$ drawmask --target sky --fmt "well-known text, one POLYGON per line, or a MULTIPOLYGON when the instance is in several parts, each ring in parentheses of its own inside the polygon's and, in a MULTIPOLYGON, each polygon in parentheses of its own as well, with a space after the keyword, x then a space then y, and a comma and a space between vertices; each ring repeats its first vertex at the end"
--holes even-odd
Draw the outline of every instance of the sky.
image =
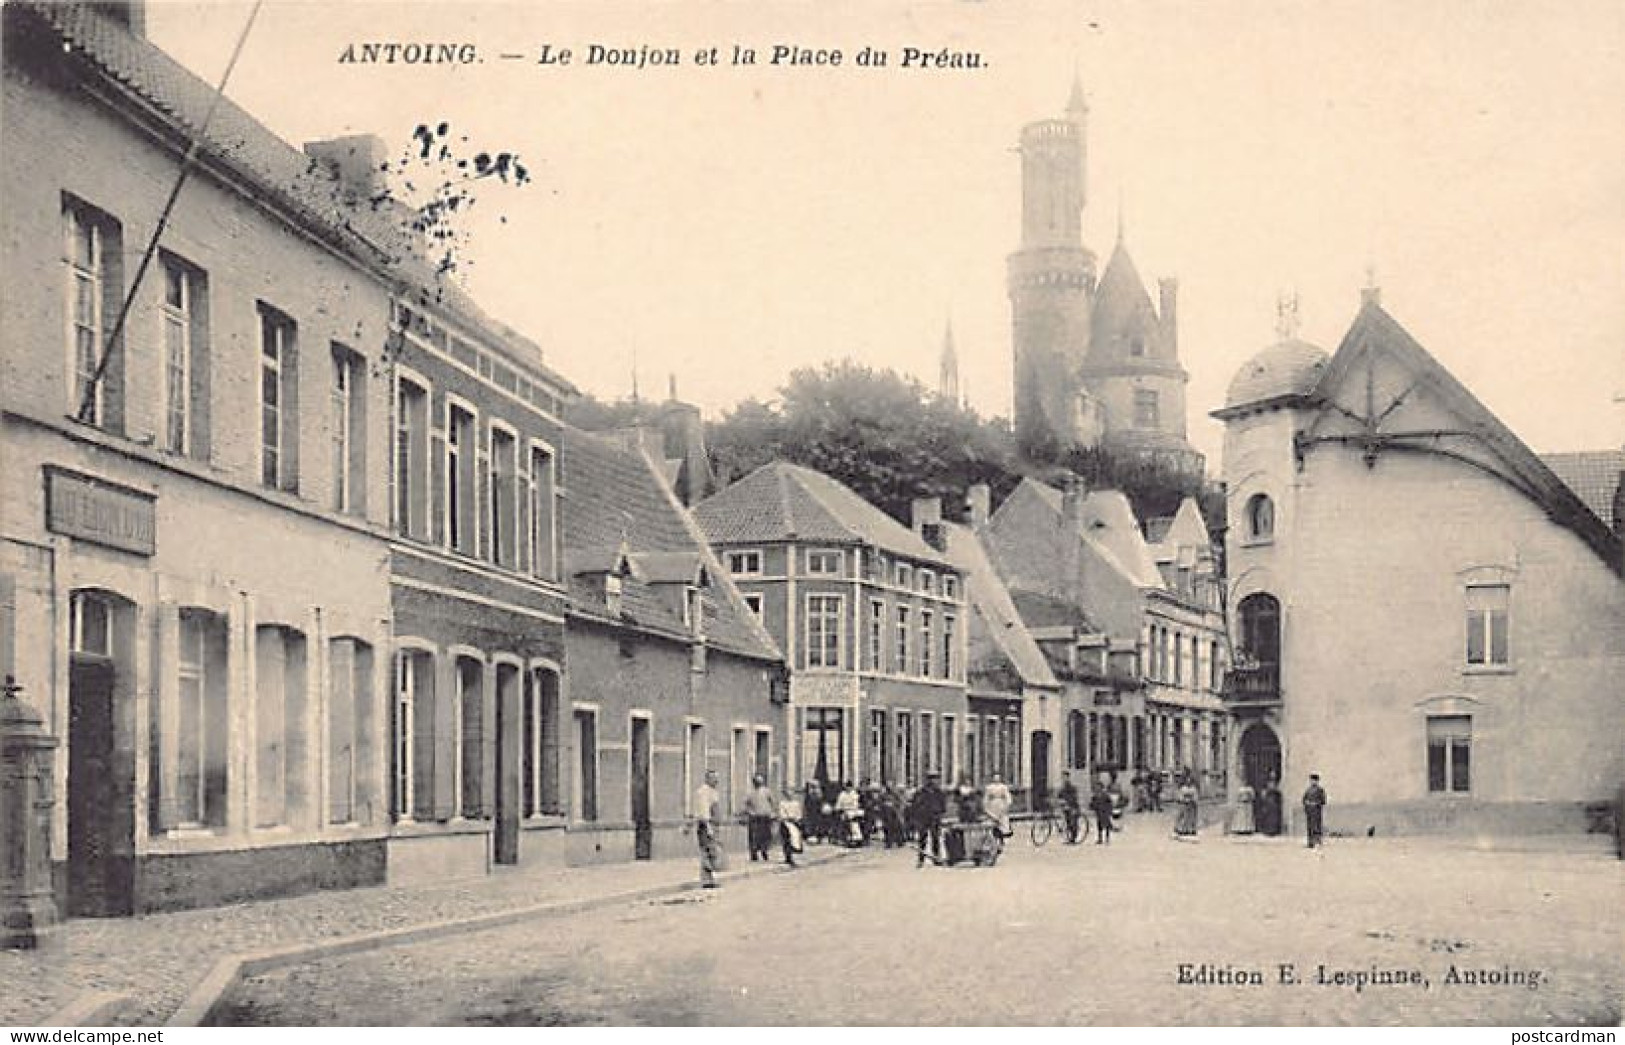
MULTIPOLYGON (((1278 300, 1296 294, 1303 338, 1334 350, 1371 280, 1397 320, 1538 452, 1625 446, 1625 6, 1614 2, 1335 0, 1168 2, 736 2, 687 0, 531 3, 265 0, 227 93, 290 142, 375 133, 398 155, 419 123, 444 120, 473 147, 518 153, 533 178, 521 188, 482 183, 461 277, 483 307, 540 343, 550 366, 601 398, 628 394, 635 365, 643 395, 664 395, 673 374, 681 395, 713 417, 747 397, 771 398, 792 369, 844 357, 913 374, 934 388, 945 328, 951 321, 968 401, 987 416, 1009 413, 1011 317, 1003 270, 1020 232, 1018 132, 1024 123, 1060 115, 1075 72, 1090 101, 1084 240, 1105 267, 1119 228, 1145 280, 1176 276, 1191 439, 1217 469, 1223 429, 1208 417, 1242 363, 1276 338, 1278 300), (344 48, 369 42, 473 43, 480 59, 472 64, 341 64, 344 48), (679 48, 681 65, 637 68, 587 63, 590 46, 679 48), (901 68, 907 48, 979 56, 979 69, 901 68), (777 46, 842 51, 841 66, 769 64, 777 46), (864 47, 888 52, 885 69, 855 64, 864 47), (542 47, 573 50, 572 64, 541 64, 542 47), (757 65, 730 65, 733 45, 755 48, 757 65), (696 65, 696 52, 714 47, 722 65, 696 65)), ((149 0, 149 36, 201 76, 216 80, 250 9, 242 0, 149 0)))

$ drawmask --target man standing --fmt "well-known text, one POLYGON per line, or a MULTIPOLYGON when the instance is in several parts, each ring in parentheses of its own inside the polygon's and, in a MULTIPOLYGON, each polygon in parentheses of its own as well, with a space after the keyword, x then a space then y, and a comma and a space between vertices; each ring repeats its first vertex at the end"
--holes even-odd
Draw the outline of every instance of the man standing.
POLYGON ((913 816, 918 835, 917 868, 921 867, 927 857, 927 845, 929 840, 930 856, 934 863, 940 863, 942 855, 941 822, 946 812, 947 797, 940 787, 938 774, 932 772, 913 800, 913 816))
POLYGON ((1327 801, 1326 793, 1321 786, 1318 774, 1311 774, 1309 778, 1310 783, 1303 796, 1302 802, 1306 817, 1307 839, 1307 847, 1312 848, 1321 847, 1323 839, 1323 811, 1327 801))
POLYGON ((1079 840, 1080 812, 1081 804, 1078 790, 1067 771, 1062 772, 1062 782, 1057 794, 1057 798, 1065 823, 1067 844, 1076 844, 1079 840))
POLYGON ((717 789, 718 775, 714 770, 706 770, 703 782, 694 794, 694 808, 695 836, 699 852, 701 884, 703 888, 716 888, 718 884, 714 873, 722 868, 722 848, 716 833, 721 818, 720 795, 717 789))
POLYGON ((748 837, 751 862, 759 860, 766 862, 769 858, 769 848, 771 844, 775 804, 772 794, 765 784, 765 779, 760 773, 752 777, 752 788, 744 801, 744 811, 747 817, 748 837))

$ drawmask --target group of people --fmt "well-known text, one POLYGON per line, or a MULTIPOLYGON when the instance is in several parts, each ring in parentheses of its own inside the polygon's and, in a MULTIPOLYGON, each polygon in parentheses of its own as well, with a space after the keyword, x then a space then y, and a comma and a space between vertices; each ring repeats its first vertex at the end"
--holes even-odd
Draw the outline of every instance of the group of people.
MULTIPOLYGON (((1279 835, 1283 829, 1283 801, 1281 792, 1273 777, 1266 780, 1261 790, 1256 791, 1245 783, 1238 789, 1235 812, 1230 828, 1230 833, 1244 835, 1256 833, 1272 836, 1279 835)), ((1301 799, 1305 815, 1305 825, 1308 848, 1319 848, 1324 842, 1324 810, 1327 803, 1327 796, 1318 774, 1309 774, 1309 784, 1301 799)))
MULTIPOLYGON (((931 773, 922 788, 905 790, 864 780, 861 788, 848 781, 837 790, 812 779, 800 793, 787 787, 776 797, 759 773, 743 803, 751 861, 768 861, 776 832, 785 865, 791 868, 808 839, 864 847, 878 834, 887 848, 905 847, 911 839, 917 844, 917 866, 942 860, 942 830, 951 801, 956 820, 963 825, 987 820, 1006 838, 1011 834, 1012 791, 996 773, 982 789, 963 776, 950 793, 942 788, 939 775, 931 773)), ((716 771, 708 771, 695 795, 694 818, 703 887, 716 887, 715 873, 724 864, 720 840, 721 800, 716 771)), ((1232 834, 1280 834, 1282 822, 1281 795, 1272 778, 1260 794, 1245 784, 1240 790, 1232 834)), ((1093 782, 1088 804, 1096 825, 1096 844, 1109 844, 1125 804, 1114 780, 1093 782)), ((1194 840, 1199 828, 1198 792, 1189 770, 1179 773, 1174 836, 1194 840)), ((1324 839, 1323 812, 1328 799, 1317 774, 1312 774, 1302 799, 1309 848, 1320 847, 1324 839)), ((1077 840, 1082 803, 1070 773, 1065 772, 1054 797, 1066 822, 1068 841, 1077 840)), ((1160 809, 1160 786, 1147 783, 1157 774, 1137 775, 1132 784, 1150 796, 1142 808, 1160 809)))

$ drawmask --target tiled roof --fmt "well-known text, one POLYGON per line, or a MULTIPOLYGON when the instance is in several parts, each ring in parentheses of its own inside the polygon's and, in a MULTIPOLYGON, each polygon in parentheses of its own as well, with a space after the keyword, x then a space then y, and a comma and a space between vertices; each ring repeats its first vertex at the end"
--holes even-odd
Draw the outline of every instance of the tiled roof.
POLYGON ((938 563, 946 562, 945 557, 913 532, 834 479, 804 467, 781 461, 766 464, 697 505, 694 512, 712 543, 721 545, 792 541, 867 544, 895 554, 938 563))
MULTIPOLYGON (((683 639, 689 633, 676 611, 650 585, 695 574, 702 565, 710 580, 705 632, 709 645, 756 658, 781 660, 781 655, 716 561, 699 530, 662 481, 653 462, 642 452, 628 449, 612 439, 565 428, 560 464, 563 506, 561 532, 566 561, 591 565, 614 561, 611 551, 625 543, 635 571, 622 585, 623 620, 641 628, 683 639)), ((573 606, 578 615, 602 618, 606 615, 601 592, 581 574, 569 578, 573 606)))
POLYGON ((1330 359, 1326 351, 1305 341, 1290 339, 1268 346, 1247 360, 1232 378, 1226 394, 1225 410, 1303 397, 1314 389, 1330 359))
MULTIPOLYGON (((1136 585, 1152 588, 1160 587, 1163 582, 1148 544, 1139 527, 1127 498, 1120 490, 1098 489, 1082 495, 1078 536, 1106 561, 1136 585)), ((1023 478, 1020 485, 1028 486, 1038 494, 1043 503, 1059 516, 1065 513, 1065 495, 1060 491, 1029 476, 1023 478)))
POLYGON ((958 525, 945 525, 949 559, 965 574, 967 591, 974 613, 969 637, 971 664, 984 663, 996 656, 1006 661, 1025 684, 1043 687, 1055 687, 1059 685, 1041 651, 1032 637, 980 539, 971 529, 958 525))
POLYGON ((1054 627, 1077 627, 1086 632, 1093 632, 1097 630, 1082 609, 1071 601, 1042 593, 1019 590, 1011 590, 1010 596, 1028 629, 1054 627))
POLYGON ((1603 450, 1541 454, 1541 459, 1598 517, 1612 528, 1620 523, 1615 514, 1616 496, 1625 468, 1625 450, 1603 450))
MULTIPOLYGON (((368 201, 351 202, 328 167, 276 135, 229 98, 221 98, 199 143, 201 152, 327 234, 352 254, 414 286, 423 302, 431 302, 477 327, 486 339, 572 393, 575 386, 542 364, 540 347, 486 314, 453 281, 437 278, 433 265, 423 257, 394 200, 375 207, 368 201)), ((215 98, 215 89, 148 40, 83 3, 26 1, 6 5, 8 16, 35 16, 37 23, 63 42, 65 51, 83 60, 87 69, 110 80, 162 115, 189 138, 199 134, 215 98)))

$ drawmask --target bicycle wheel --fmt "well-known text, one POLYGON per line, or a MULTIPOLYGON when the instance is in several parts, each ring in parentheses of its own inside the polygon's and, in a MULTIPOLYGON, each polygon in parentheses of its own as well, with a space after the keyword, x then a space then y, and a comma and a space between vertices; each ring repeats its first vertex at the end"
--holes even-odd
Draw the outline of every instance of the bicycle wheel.
POLYGON ((1089 815, 1080 811, 1077 820, 1077 833, 1072 840, 1074 844, 1080 841, 1087 839, 1091 832, 1092 826, 1089 815))
POLYGON ((1051 836, 1053 829, 1052 819, 1045 814, 1034 819, 1031 825, 1031 842, 1036 847, 1041 847, 1045 845, 1051 836))

